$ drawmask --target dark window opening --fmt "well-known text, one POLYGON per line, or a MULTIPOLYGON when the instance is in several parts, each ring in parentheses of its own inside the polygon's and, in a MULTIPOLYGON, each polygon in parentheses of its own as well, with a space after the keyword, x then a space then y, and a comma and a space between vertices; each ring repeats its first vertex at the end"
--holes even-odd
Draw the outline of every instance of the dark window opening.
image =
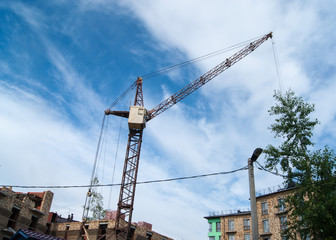
POLYGON ((36 230, 37 225, 39 218, 35 216, 32 216, 31 221, 31 223, 29 227, 29 230, 36 230))
POLYGON ((99 238, 97 239, 101 240, 105 240, 106 239, 107 229, 107 224, 100 224, 99 227, 99 238))
POLYGON ((66 225, 66 229, 64 239, 67 239, 68 237, 68 232, 70 228, 70 225, 66 225))
POLYGON ((152 232, 148 232, 147 230, 146 235, 146 239, 147 239, 151 240, 152 238, 153 233, 152 232))
POLYGON ((35 208, 40 209, 42 201, 43 200, 39 200, 35 202, 35 208))
POLYGON ((86 240, 87 239, 85 231, 88 229, 89 229, 89 224, 85 224, 84 227, 84 228, 82 228, 81 229, 81 238, 82 240, 86 240), (84 229, 85 228, 86 229, 84 231, 84 229))
POLYGON ((15 229, 16 224, 19 216, 20 210, 17 208, 13 207, 12 209, 12 213, 9 219, 7 226, 8 227, 15 229))

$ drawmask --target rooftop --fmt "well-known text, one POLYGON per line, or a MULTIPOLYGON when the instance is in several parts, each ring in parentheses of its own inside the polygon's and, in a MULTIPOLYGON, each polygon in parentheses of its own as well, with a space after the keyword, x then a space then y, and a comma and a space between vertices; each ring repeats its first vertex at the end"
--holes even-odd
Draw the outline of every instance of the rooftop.
POLYGON ((22 239, 22 236, 24 239, 37 240, 63 240, 62 238, 58 238, 53 236, 40 233, 29 230, 21 229, 11 238, 14 239, 22 239))

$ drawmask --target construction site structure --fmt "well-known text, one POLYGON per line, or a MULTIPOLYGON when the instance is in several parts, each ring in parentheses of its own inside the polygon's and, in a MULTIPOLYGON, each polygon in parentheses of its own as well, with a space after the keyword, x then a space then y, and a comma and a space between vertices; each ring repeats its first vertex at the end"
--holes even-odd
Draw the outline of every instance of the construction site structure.
POLYGON ((248 55, 268 39, 272 38, 272 32, 250 43, 245 47, 210 70, 192 82, 182 89, 171 96, 149 111, 144 107, 142 85, 143 81, 142 77, 138 77, 135 83, 136 89, 136 93, 133 106, 131 106, 129 111, 114 111, 110 109, 105 110, 106 115, 114 115, 128 118, 129 133, 123 172, 119 197, 116 223, 115 228, 116 239, 121 240, 132 240, 132 217, 139 162, 143 131, 146 126, 146 122, 151 120, 185 98, 211 80, 223 72, 248 55))

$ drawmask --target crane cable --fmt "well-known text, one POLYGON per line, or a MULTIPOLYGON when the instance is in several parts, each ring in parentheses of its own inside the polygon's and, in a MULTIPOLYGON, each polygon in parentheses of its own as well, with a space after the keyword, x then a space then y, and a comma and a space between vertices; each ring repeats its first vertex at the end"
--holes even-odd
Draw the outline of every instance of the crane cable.
POLYGON ((131 85, 117 98, 112 102, 108 108, 108 109, 112 109, 127 95, 136 87, 136 81, 131 85))
POLYGON ((209 53, 193 59, 174 65, 163 68, 160 70, 141 76, 143 79, 148 78, 150 78, 159 75, 168 71, 174 70, 174 69, 182 67, 190 64, 196 62, 215 56, 222 54, 226 52, 231 51, 235 49, 239 48, 246 45, 246 44, 258 39, 264 35, 261 35, 261 36, 253 38, 249 40, 233 45, 229 47, 212 52, 209 53))
POLYGON ((284 87, 283 78, 282 80, 281 74, 279 62, 278 55, 275 43, 274 38, 272 38, 272 45, 274 57, 275 64, 277 75, 278 80, 279 84, 279 88, 280 92, 283 92, 284 87))
POLYGON ((94 178, 96 170, 97 162, 99 154, 102 137, 104 131, 105 125, 105 118, 106 116, 105 113, 102 122, 101 129, 98 142, 97 149, 96 151, 94 164, 92 172, 90 181, 90 185, 89 185, 85 187, 89 187, 86 197, 85 201, 84 206, 83 212, 82 219, 87 219, 88 213, 90 208, 92 191, 94 178))
MULTIPOLYGON (((99 187, 99 184, 95 183, 94 184, 94 180, 97 176, 98 167, 100 163, 100 159, 103 153, 103 170, 102 175, 103 173, 102 180, 104 177, 104 171, 105 163, 106 151, 107 137, 108 121, 108 117, 106 121, 106 115, 104 114, 101 127, 98 143, 96 151, 94 163, 93 167, 90 181, 90 185, 89 185, 85 187, 89 187, 86 197, 83 213, 83 219, 87 219, 91 204, 94 199, 91 199, 93 188, 95 188, 99 187), (104 153, 103 151, 104 148, 104 153)), ((134 89, 136 85, 136 82, 135 82, 127 88, 109 107, 109 109, 113 109, 117 104, 121 102, 121 100, 125 98, 134 89)), ((115 163, 114 163, 114 169, 115 167, 115 163)), ((119 142, 119 138, 118 136, 118 140, 119 142)), ((119 134, 120 136, 120 131, 119 134)))

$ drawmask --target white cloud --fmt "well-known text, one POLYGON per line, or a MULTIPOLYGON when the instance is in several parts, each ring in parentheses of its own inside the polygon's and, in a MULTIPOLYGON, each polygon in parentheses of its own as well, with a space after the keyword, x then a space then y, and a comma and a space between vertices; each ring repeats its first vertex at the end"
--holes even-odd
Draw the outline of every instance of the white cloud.
MULTIPOLYGON (((215 0, 209 1, 127 1, 118 4, 124 7, 118 8, 108 0, 95 1, 88 0, 79 2, 79 8, 65 22, 74 24, 63 26, 63 32, 72 44, 83 47, 74 33, 81 13, 92 11, 124 15, 125 19, 137 17, 137 24, 143 24, 157 41, 153 49, 163 49, 169 53, 178 50, 179 57, 183 53, 190 59, 273 31, 279 57, 281 73, 286 88, 291 88, 316 103, 318 115, 324 125, 319 130, 319 135, 331 134, 330 139, 335 139, 336 131, 333 126, 335 116, 333 94, 335 87, 333 82, 334 70, 328 77, 328 82, 324 84, 325 74, 312 78, 309 67, 319 52, 325 53, 327 59, 319 58, 323 66, 333 65, 334 59, 325 46, 333 46, 333 40, 325 35, 333 32, 330 1, 316 4, 312 1, 303 4, 299 1, 290 2, 272 1, 240 1, 232 2, 215 0), (310 51, 317 42, 320 50, 310 51), (316 82, 323 83, 321 88, 316 82)), ((254 52, 180 103, 148 123, 144 133, 138 180, 149 180, 232 170, 247 165, 247 159, 256 147, 263 147, 275 141, 267 128, 272 120, 266 112, 273 103, 272 94, 279 85, 275 69, 271 42, 269 40, 254 52)), ((0 117, 1 131, 0 144, 8 147, 1 150, 0 174, 10 183, 51 184, 88 183, 98 135, 97 111, 103 112, 102 96, 93 90, 93 83, 73 64, 72 52, 55 43, 46 33, 49 17, 40 9, 21 4, 13 4, 12 9, 26 21, 43 44, 44 53, 52 67, 54 80, 60 87, 60 91, 51 93, 59 98, 59 104, 42 97, 42 93, 48 90, 47 86, 32 82, 28 87, 17 86, 3 78, 0 83, 0 117), (69 117, 69 111, 77 117, 78 122, 69 117), (4 169, 17 169, 16 173, 10 173, 4 169)), ((247 171, 238 173, 185 181, 137 186, 134 220, 152 222, 154 230, 179 239, 205 239, 207 234, 207 225, 204 217, 211 211, 249 207, 248 194, 247 171)), ((64 215, 74 211, 75 217, 79 219, 86 189, 70 190, 56 190, 53 208, 64 215)), ((151 86, 146 84, 145 99, 146 106, 155 106, 163 98, 178 90, 186 83, 193 80, 180 79, 184 74, 170 73, 171 82, 162 85, 154 81, 156 92, 147 91, 151 86)), ((120 140, 116 170, 115 183, 120 181, 127 131, 125 124, 120 128, 123 136, 120 140)), ((256 189, 279 184, 282 179, 256 170, 256 189)), ((0 59, 0 68, 4 74, 29 82, 30 77, 16 74, 9 63, 0 59)), ((222 56, 196 63, 199 70, 205 72, 227 57, 222 56)), ((111 117, 110 134, 112 138, 107 145, 116 147, 118 123, 111 117)), ((105 183, 110 181, 114 160, 109 159, 109 166, 104 169, 105 183)), ((136 57, 148 55, 148 49, 140 49, 129 49, 136 57)), ((112 197, 115 210, 119 190, 115 186, 112 197)), ((104 200, 108 199, 109 190, 104 189, 104 200)), ((59 7, 66 2, 59 2, 59 7)))

